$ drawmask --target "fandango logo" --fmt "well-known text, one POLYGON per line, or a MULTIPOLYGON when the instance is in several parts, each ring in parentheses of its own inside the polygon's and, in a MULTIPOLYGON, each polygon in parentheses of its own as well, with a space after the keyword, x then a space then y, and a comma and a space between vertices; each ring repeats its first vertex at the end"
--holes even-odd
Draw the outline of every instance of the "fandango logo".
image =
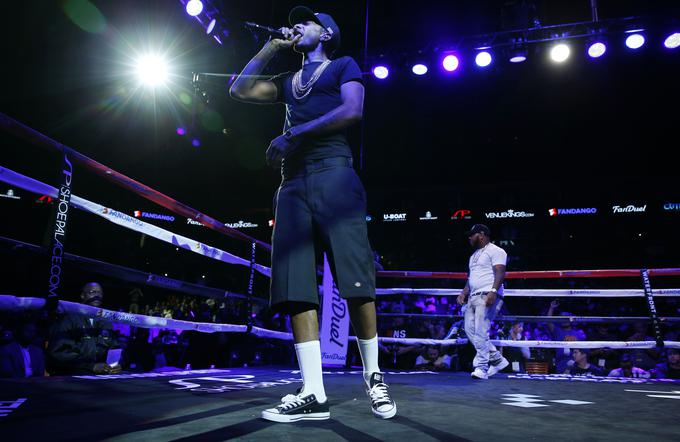
POLYGON ((667 203, 663 205, 665 211, 680 211, 680 203, 667 203))
POLYGON ((636 212, 638 213, 645 212, 646 210, 646 205, 639 207, 633 205, 629 205, 625 207, 622 207, 617 205, 612 207, 613 211, 613 213, 632 213, 636 212))
POLYGON ((567 209, 557 208, 553 208, 549 210, 549 215, 553 217, 560 215, 572 215, 593 214, 597 214, 597 208, 571 208, 567 209))
POLYGON ((134 211, 134 216, 137 218, 146 218, 166 221, 170 221, 171 222, 175 220, 175 217, 170 215, 166 215, 139 211, 134 211))
POLYGON ((488 218, 525 218, 534 217, 536 214, 523 211, 515 211, 511 209, 504 212, 493 212, 485 213, 487 219, 488 218))
POLYGON ((236 223, 225 223, 225 226, 232 228, 238 229, 239 228, 253 228, 258 227, 258 224, 256 224, 249 222, 245 222, 240 220, 236 223))
POLYGON ((393 221, 405 221, 406 219, 406 213, 399 213, 397 214, 384 214, 383 216, 383 220, 388 222, 393 221))

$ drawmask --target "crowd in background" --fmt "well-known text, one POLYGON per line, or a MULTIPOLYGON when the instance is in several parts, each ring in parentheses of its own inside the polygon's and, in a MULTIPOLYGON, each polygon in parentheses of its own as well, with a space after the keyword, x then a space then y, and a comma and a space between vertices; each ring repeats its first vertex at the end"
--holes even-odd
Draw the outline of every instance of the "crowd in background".
MULTIPOLYGON (((142 371, 263 365, 292 365, 295 357, 289 342, 271 339, 263 339, 247 334, 148 329, 109 323, 98 318, 90 319, 76 315, 50 315, 42 310, 22 315, 4 313, 0 318, 0 375, 6 377, 31 377, 45 375, 96 373, 109 374, 123 371, 142 371), (113 361, 109 349, 123 349, 113 361)), ((581 375, 680 379, 680 352, 671 349, 615 350, 604 348, 578 349, 557 349, 502 346, 502 352, 511 363, 506 372, 538 372, 581 375)), ((210 323, 243 324, 250 318, 253 325, 277 331, 291 331, 289 318, 272 311, 259 299, 250 306, 244 298, 232 297, 217 300, 190 295, 166 294, 134 288, 128 293, 121 311, 159 317, 210 323)), ((446 339, 465 338, 460 307, 451 296, 395 296, 379 297, 377 304, 379 319, 379 335, 383 337, 446 339)), ((530 323, 494 321, 490 333, 492 339, 509 340, 570 341, 654 341, 648 321, 609 324, 605 323, 580 324, 562 320, 530 323)), ((380 343, 380 364, 385 369, 428 370, 470 370, 474 349, 469 345, 430 346, 380 343)), ((503 313, 509 314, 517 304, 534 306, 533 315, 554 316, 593 315, 607 311, 607 306, 598 305, 597 299, 553 300, 522 298, 522 301, 508 299, 503 313)), ((80 302, 100 307, 109 308, 101 284, 89 283, 83 287, 80 302)), ((645 306, 636 304, 639 300, 620 300, 609 316, 627 316, 645 306)), ((673 322, 662 326, 666 340, 679 341, 680 329, 673 322)), ((355 346, 350 345, 347 360, 347 367, 361 366, 361 361, 355 346)), ((678 311, 676 298, 664 299, 663 309, 678 311)))

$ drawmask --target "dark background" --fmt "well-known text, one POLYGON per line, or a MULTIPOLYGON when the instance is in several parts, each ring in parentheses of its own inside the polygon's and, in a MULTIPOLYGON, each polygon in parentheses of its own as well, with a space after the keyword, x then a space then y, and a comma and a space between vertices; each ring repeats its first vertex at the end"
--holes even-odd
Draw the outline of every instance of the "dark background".
MULTIPOLYGON (((352 55, 366 71, 366 100, 364 122, 350 131, 359 171, 369 194, 370 237, 388 269, 465 270, 469 250, 462 234, 473 222, 486 222, 482 212, 524 210, 537 213, 535 218, 487 222, 510 255, 510 270, 640 267, 678 267, 680 212, 663 212, 663 202, 680 202, 677 165, 670 156, 677 147, 680 52, 661 48, 663 29, 650 29, 646 46, 638 52, 626 51, 620 35, 611 38, 606 56, 596 61, 586 59, 584 40, 572 41, 572 58, 560 67, 547 62, 544 46, 536 45, 526 63, 516 66, 497 59, 491 69, 479 71, 461 48, 462 66, 453 76, 442 73, 437 52, 452 48, 461 37, 501 30, 504 1, 430 1, 415 3, 372 0, 344 2, 308 1, 310 8, 332 14, 342 29, 343 46, 338 55, 352 55), (546 211, 553 207, 598 207, 598 215, 549 218, 546 211), (381 82, 369 75, 373 61, 382 54, 393 75, 381 82), (611 205, 647 204, 647 213, 612 216, 611 205), (423 59, 430 64, 430 73, 422 78, 411 75, 409 64, 423 59), (382 223, 382 213, 409 213, 406 223, 382 223), (451 221, 451 214, 458 209, 473 210, 471 220, 451 221), (417 220, 429 210, 440 219, 429 223, 417 220)), ((189 81, 192 72, 237 73, 263 43, 235 27, 219 47, 176 0, 128 1, 93 1, 106 21, 101 33, 83 31, 64 13, 66 2, 25 1, 6 4, 2 15, 3 59, 1 111, 101 162, 224 222, 251 221, 261 226, 245 232, 269 241, 272 197, 280 175, 264 165, 264 150, 283 125, 283 107, 245 105, 227 98, 228 79, 214 79, 205 85, 211 96, 207 106, 195 97, 189 81), (130 72, 134 55, 150 49, 166 51, 175 69, 170 87, 153 93, 137 87, 130 72), (189 135, 177 136, 178 125, 189 129, 189 135), (191 146, 191 138, 200 138, 201 147, 191 146)), ((75 211, 68 248, 74 253, 216 286, 240 286, 243 272, 137 235, 75 211)), ((51 208, 17 190, 23 200, 0 199, 3 214, 0 235, 42 244, 51 208)), ((55 185, 59 167, 58 157, 3 133, 3 166, 55 185)), ((163 210, 78 168, 73 191, 78 195, 125 212, 163 210)), ((243 20, 280 26, 296 1, 217 1, 230 24, 243 20)), ((600 19, 650 15, 670 19, 680 17, 677 2, 600 0, 600 19)), ((537 18, 543 26, 590 20, 589 1, 535 1, 537 18)), ((245 245, 179 220, 162 226, 245 256, 245 245)), ((300 59, 289 53, 274 60, 270 73, 296 69, 300 59)), ((33 281, 30 269, 11 276, 14 281, 33 281)))

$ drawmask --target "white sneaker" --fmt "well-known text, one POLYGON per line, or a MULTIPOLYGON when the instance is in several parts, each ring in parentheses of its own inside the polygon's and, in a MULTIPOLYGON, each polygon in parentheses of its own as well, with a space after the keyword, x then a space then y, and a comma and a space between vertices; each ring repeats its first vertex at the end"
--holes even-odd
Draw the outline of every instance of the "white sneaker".
POLYGON ((487 371, 487 377, 490 377, 496 374, 505 368, 509 365, 509 361, 505 358, 503 357, 501 360, 494 364, 490 365, 489 369, 487 371))
POLYGON ((474 379, 478 379, 482 380, 488 379, 488 377, 487 372, 486 372, 479 368, 475 368, 475 370, 471 373, 471 377, 474 379))

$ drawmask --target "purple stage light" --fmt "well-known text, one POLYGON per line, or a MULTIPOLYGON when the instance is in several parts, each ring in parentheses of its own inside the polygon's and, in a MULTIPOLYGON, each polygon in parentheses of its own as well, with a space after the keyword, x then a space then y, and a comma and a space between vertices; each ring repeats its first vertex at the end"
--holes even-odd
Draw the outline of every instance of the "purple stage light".
POLYGON ((492 61, 492 57, 490 53, 486 51, 483 51, 478 53, 475 59, 476 64, 480 67, 486 67, 490 65, 492 61))
POLYGON ((209 34, 212 32, 216 24, 216 19, 213 18, 210 22, 206 30, 206 33, 209 34))
POLYGON ((213 35, 213 38, 221 45, 223 44, 221 40, 218 35, 213 35))
POLYGON ((519 63, 523 62, 527 60, 527 55, 528 53, 526 47, 521 46, 519 47, 515 47, 510 53, 510 57, 509 61, 512 63, 519 63))
POLYGON ((176 130, 177 135, 178 135, 182 136, 186 134, 186 130, 182 127, 178 127, 176 130))
POLYGON ((199 0, 190 0, 186 5, 186 12, 191 16, 196 16, 200 14, 203 10, 203 3, 199 0))
POLYGON ((420 64, 415 64, 412 68, 412 72, 417 75, 421 76, 427 73, 428 69, 426 65, 422 64, 418 63, 420 64))
POLYGON ((679 32, 675 32, 667 37, 664 42, 664 46, 669 49, 674 49, 680 47, 680 34, 679 32))
POLYGON ((201 144, 200 140, 198 139, 193 139, 192 141, 192 145, 195 147, 199 147, 201 144))
POLYGON ((592 58, 598 58, 605 54, 606 50, 606 46, 605 43, 601 42, 594 42, 589 46, 588 51, 588 55, 592 58))
POLYGON ((625 43, 628 48, 633 49, 638 49, 644 45, 645 41, 645 39, 643 35, 638 33, 633 33, 626 38, 625 43))
POLYGON ((372 71, 374 76, 379 79, 386 79, 389 75, 389 69, 385 66, 379 65, 381 66, 378 66, 374 67, 372 71))
POLYGON ((451 72, 455 71, 459 66, 459 60, 456 56, 451 54, 444 57, 445 58, 441 61, 443 66, 446 71, 451 72))

